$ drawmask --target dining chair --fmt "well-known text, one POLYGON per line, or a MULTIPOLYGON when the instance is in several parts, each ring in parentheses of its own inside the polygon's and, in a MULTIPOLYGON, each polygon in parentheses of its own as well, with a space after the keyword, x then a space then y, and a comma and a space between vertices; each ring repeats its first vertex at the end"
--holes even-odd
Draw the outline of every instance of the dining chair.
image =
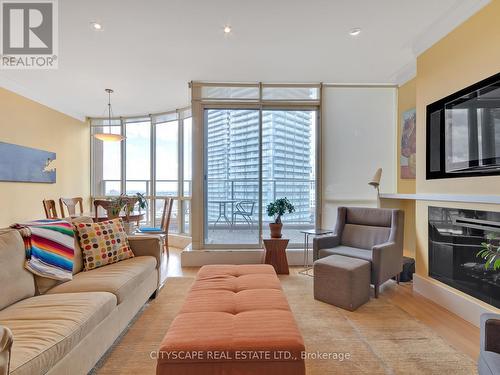
POLYGON ((164 236, 164 248, 167 254, 167 257, 169 257, 168 239, 168 235, 171 216, 174 199, 169 197, 165 198, 162 216, 160 227, 139 227, 138 231, 143 234, 158 234, 164 236))
POLYGON ((45 199, 42 201, 45 214, 47 219, 57 219, 58 217, 57 209, 55 200, 47 200, 45 199))
POLYGON ((106 213, 106 218, 108 219, 112 219, 118 217, 117 215, 110 214, 110 210, 113 204, 113 202, 107 199, 96 199, 93 201, 94 211, 94 222, 98 222, 100 221, 99 212, 99 207, 101 207, 106 213))
POLYGON ((79 207, 80 215, 83 214, 83 198, 81 197, 77 197, 73 198, 60 198, 59 200, 61 212, 62 217, 64 217, 64 207, 65 205, 68 212, 68 216, 72 216, 76 215, 76 206, 78 205, 79 207))

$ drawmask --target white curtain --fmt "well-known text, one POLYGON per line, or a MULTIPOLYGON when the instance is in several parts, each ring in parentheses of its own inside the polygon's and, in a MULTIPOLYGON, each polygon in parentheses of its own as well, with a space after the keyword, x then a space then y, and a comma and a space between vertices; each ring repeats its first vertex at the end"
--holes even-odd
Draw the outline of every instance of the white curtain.
POLYGON ((396 180, 396 133, 396 98, 397 92, 395 88, 375 87, 325 87, 323 93, 322 146, 322 196, 323 200, 322 225, 326 228, 332 228, 335 224, 337 207, 342 205, 351 206, 376 206, 376 190, 368 184, 378 167, 383 169, 380 192, 395 192, 396 180))

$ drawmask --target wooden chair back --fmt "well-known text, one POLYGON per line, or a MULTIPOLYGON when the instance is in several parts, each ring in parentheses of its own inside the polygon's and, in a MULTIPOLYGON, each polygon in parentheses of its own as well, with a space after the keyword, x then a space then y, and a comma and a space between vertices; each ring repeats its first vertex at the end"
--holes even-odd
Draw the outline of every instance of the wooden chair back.
POLYGON ((64 218, 64 206, 66 206, 68 212, 68 216, 72 216, 76 215, 76 210, 77 204, 79 207, 80 215, 83 214, 83 198, 81 197, 76 197, 74 198, 60 198, 59 200, 60 204, 61 214, 64 218))
POLYGON ((47 219, 57 219, 58 217, 57 209, 55 200, 47 200, 45 199, 42 201, 45 214, 47 219))
POLYGON ((171 215, 173 204, 174 199, 169 197, 165 199, 163 213, 161 223, 161 230, 167 235, 169 234, 168 233, 170 222, 171 215))
POLYGON ((99 207, 102 207, 105 211, 106 213, 107 219, 112 219, 116 217, 116 215, 110 215, 110 210, 113 204, 113 202, 109 200, 105 199, 95 199, 93 202, 95 216, 94 219, 95 222, 98 222, 100 218, 99 217, 99 207))

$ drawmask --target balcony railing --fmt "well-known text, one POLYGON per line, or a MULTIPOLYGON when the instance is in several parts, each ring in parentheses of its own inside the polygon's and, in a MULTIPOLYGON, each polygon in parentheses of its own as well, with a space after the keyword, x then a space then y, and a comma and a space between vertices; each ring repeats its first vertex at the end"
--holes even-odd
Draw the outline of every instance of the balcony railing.
MULTIPOLYGON (((316 212, 316 181, 311 179, 303 179, 281 178, 269 179, 263 178, 262 182, 263 202, 262 200, 263 220, 267 222, 271 220, 265 213, 265 209, 268 203, 279 198, 287 197, 296 207, 296 212, 292 214, 287 214, 287 222, 295 224, 314 224, 316 212)), ((213 179, 209 178, 207 180, 208 200, 207 198, 208 222, 209 226, 214 224, 219 217, 221 208, 220 207, 221 201, 253 201, 257 206, 259 201, 259 180, 250 178, 240 179, 213 179)), ((254 221, 258 221, 259 210, 255 209, 252 216, 254 221)), ((225 209, 230 211, 235 211, 233 202, 225 209)), ((233 212, 228 212, 231 216, 233 212)))
MULTIPOLYGON (((131 195, 138 193, 144 194, 148 200, 149 206, 142 225, 156 226, 160 224, 163 211, 163 200, 167 197, 173 198, 174 202, 170 224, 170 233, 190 233, 190 209, 192 186, 192 180, 185 180, 182 187, 184 191, 179 191, 179 182, 175 180, 156 180, 156 194, 151 196, 151 180, 126 180, 126 194, 131 195), (168 189, 171 185, 174 189, 168 189)), ((262 182, 263 197, 262 206, 264 223, 272 220, 266 216, 265 209, 268 203, 278 198, 286 197, 292 201, 296 208, 296 213, 287 215, 287 223, 299 225, 309 225, 315 223, 316 207, 316 181, 311 179, 276 178, 272 179, 264 178, 262 182)), ((208 191, 207 210, 209 227, 215 223, 219 215, 219 203, 213 202, 222 200, 241 201, 255 201, 255 209, 252 216, 254 223, 258 222, 259 183, 258 179, 247 178, 239 179, 207 179, 208 191)), ((120 180, 102 180, 101 185, 96 191, 105 193, 100 195, 96 194, 93 198, 111 198, 120 194, 120 180)), ((234 210, 234 205, 227 208, 234 210)), ((232 216, 232 211, 227 213, 232 216)))

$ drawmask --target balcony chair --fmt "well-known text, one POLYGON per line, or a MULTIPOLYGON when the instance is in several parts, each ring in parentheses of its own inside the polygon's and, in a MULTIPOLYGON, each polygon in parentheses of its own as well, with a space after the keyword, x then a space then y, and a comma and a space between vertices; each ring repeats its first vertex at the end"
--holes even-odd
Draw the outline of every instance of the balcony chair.
POLYGON ((253 217, 255 205, 255 201, 247 200, 243 200, 235 204, 235 206, 236 210, 233 212, 232 217, 232 223, 235 224, 236 222, 236 216, 241 216, 250 227, 252 226, 253 222, 252 215, 253 217))
POLYGON ((371 262, 371 282, 374 286, 375 298, 378 298, 379 288, 381 284, 393 277, 399 282, 399 275, 402 270, 403 258, 404 212, 400 210, 388 209, 351 207, 339 207, 336 226, 333 235, 315 238, 313 242, 313 259, 317 260, 334 254, 367 260, 371 262))
POLYGON ((47 219, 57 219, 58 217, 57 209, 55 200, 47 200, 45 198, 42 202, 45 214, 47 219))
POLYGON ((480 353, 478 361, 478 371, 479 375, 491 375, 500 374, 500 314, 486 313, 481 315, 480 328, 480 353))

